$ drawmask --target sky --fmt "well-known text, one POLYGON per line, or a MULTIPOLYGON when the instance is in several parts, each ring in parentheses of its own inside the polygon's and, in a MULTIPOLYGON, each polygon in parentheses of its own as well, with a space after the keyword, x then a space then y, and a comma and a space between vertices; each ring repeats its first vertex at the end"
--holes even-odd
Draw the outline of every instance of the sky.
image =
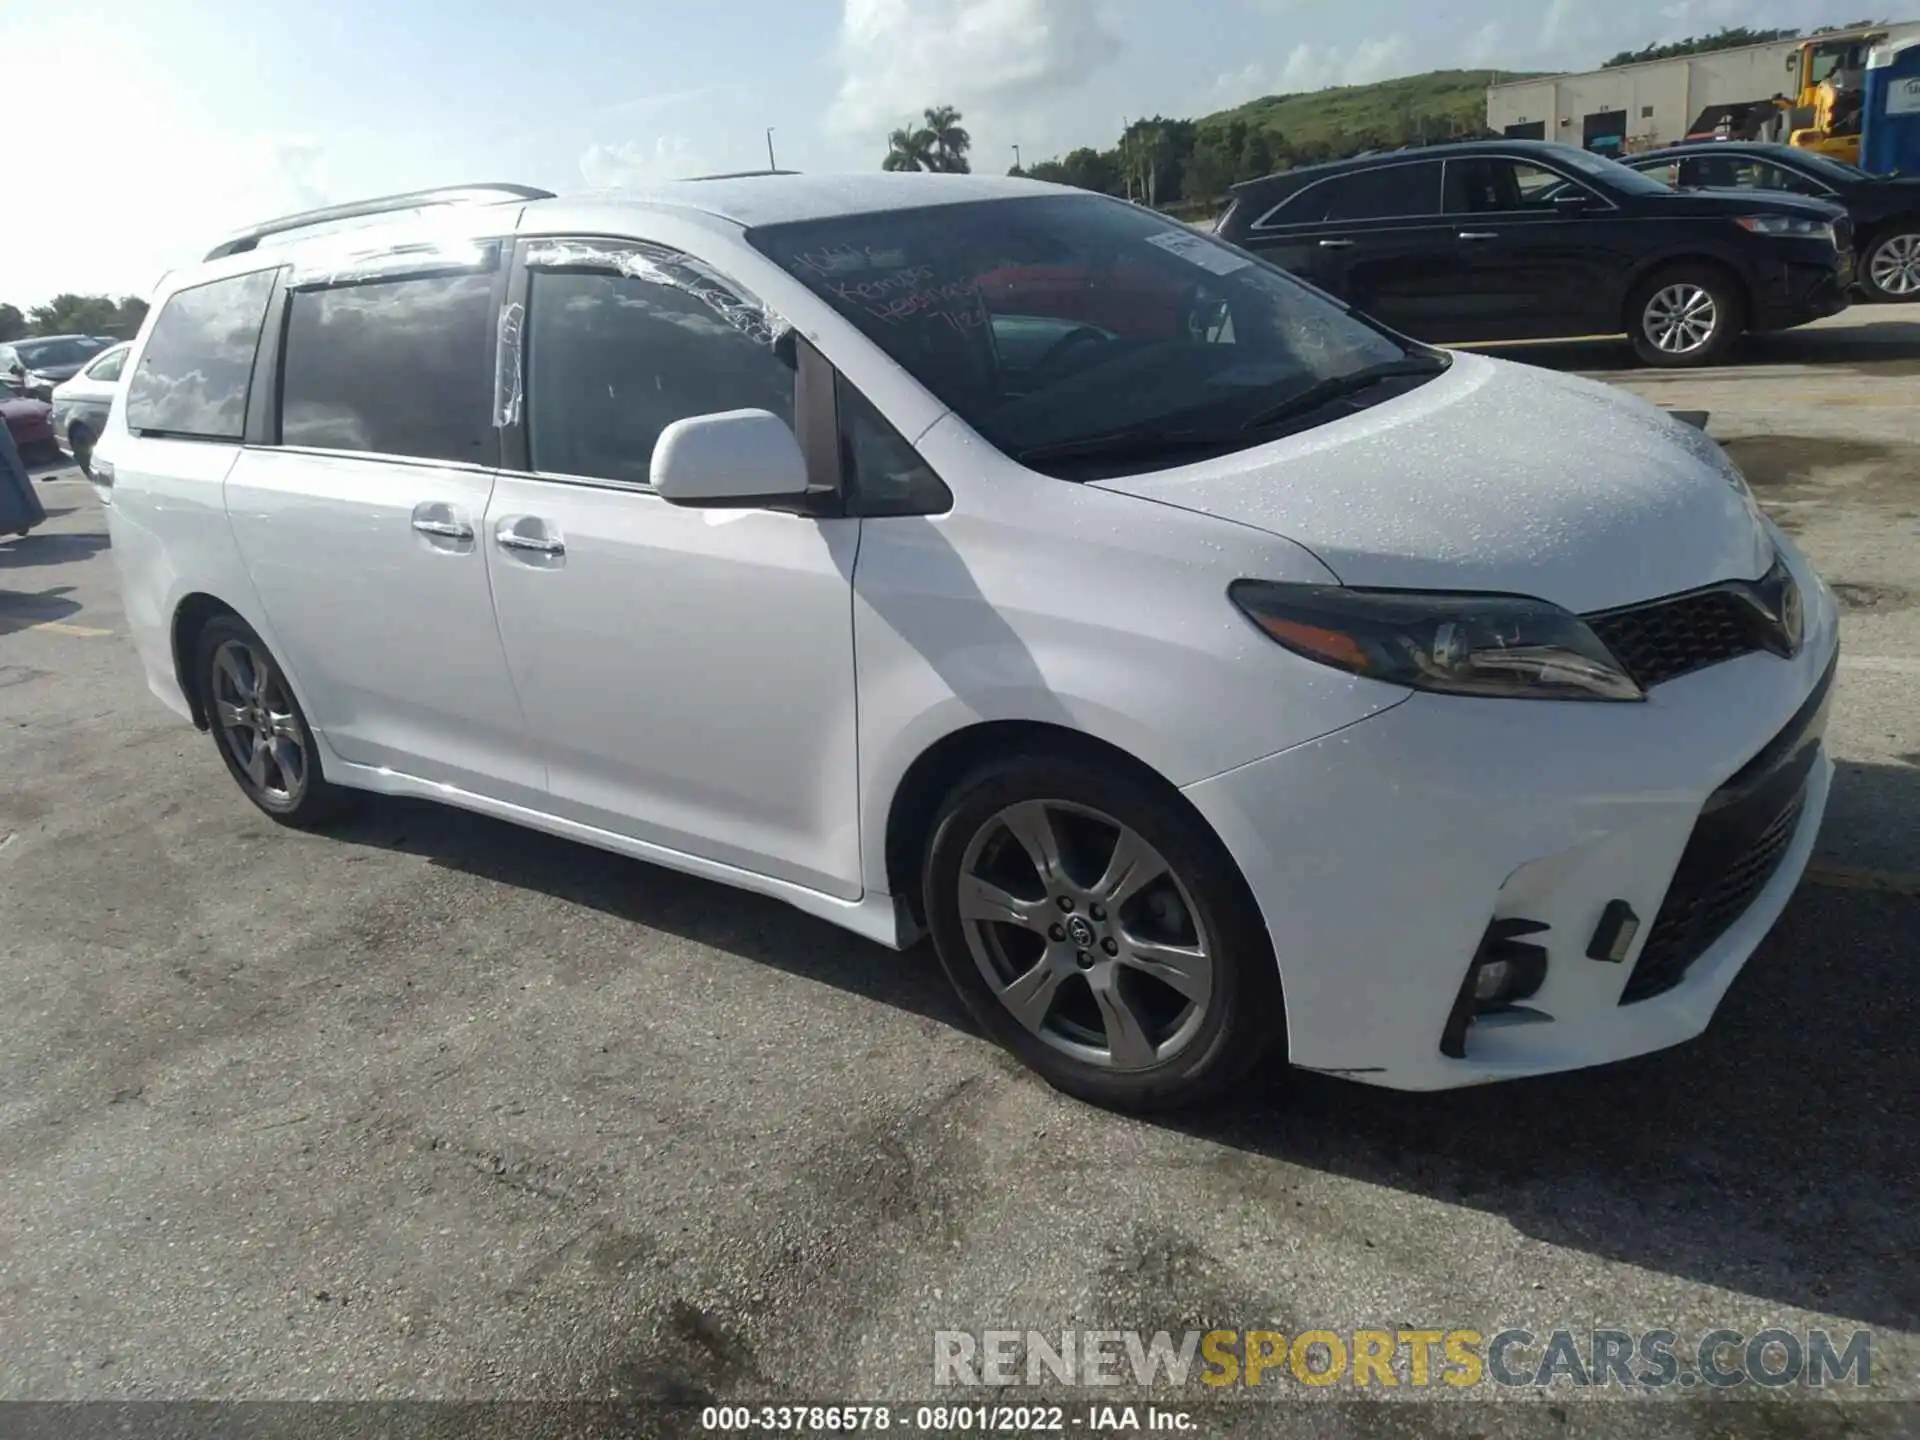
POLYGON ((514 180, 566 193, 766 164, 768 126, 779 166, 816 172, 877 167, 888 132, 933 103, 958 106, 973 137, 975 169, 1005 170, 1018 147, 1027 164, 1081 145, 1110 146, 1130 117, 1199 115, 1266 94, 1319 89, 1437 68, 1588 69, 1619 50, 1735 25, 1809 27, 1861 18, 1862 0, 1301 0, 560 0, 93 0, 76 5, 0 2, 0 92, 11 129, 0 223, 0 299, 26 308, 62 291, 146 295, 161 276, 249 222, 313 207, 435 185, 514 180))

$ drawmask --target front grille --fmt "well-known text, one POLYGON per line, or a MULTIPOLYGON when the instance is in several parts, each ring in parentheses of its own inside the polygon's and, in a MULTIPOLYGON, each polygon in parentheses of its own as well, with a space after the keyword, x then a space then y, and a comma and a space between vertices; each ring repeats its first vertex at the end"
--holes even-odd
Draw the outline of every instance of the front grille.
MULTIPOLYGON (((1749 907, 1779 867, 1803 811, 1804 795, 1800 793, 1761 831, 1731 865, 1698 888, 1683 885, 1676 877, 1619 1000, 1622 1005, 1644 1000, 1670 990, 1679 984, 1693 962, 1716 942, 1749 907)), ((1679 873, 1687 872, 1689 862, 1683 857, 1679 873)))
POLYGON ((1734 589, 1716 589, 1687 594, 1659 602, 1589 618, 1591 628, 1643 689, 1764 648, 1752 606, 1734 589))
POLYGON ((1807 784, 1823 738, 1838 657, 1836 652, 1818 683, 1783 729, 1705 802, 1658 913, 1620 996, 1621 1005, 1645 1000, 1676 987, 1692 965, 1743 915, 1777 872, 1804 811, 1807 784))

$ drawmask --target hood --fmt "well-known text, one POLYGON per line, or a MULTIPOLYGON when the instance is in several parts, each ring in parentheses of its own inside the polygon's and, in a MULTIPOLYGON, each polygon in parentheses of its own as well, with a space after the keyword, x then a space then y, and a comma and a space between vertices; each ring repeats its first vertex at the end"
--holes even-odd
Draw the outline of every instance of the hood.
POLYGON ((1753 497, 1729 459, 1710 438, 1630 394, 1596 382, 1459 352, 1448 371, 1411 392, 1315 429, 1201 464, 1103 480, 1099 487, 1249 525, 1295 542, 1314 552, 1346 586, 1515 593, 1544 599, 1579 613, 1607 609, 1731 579, 1758 579, 1772 563, 1772 541, 1753 497))
POLYGON ((34 373, 55 381, 62 381, 72 378, 87 363, 96 357, 90 356, 78 363, 53 365, 37 367, 28 367, 30 373, 34 373))
POLYGON ((51 414, 51 407, 46 401, 0 395, 0 417, 12 424, 21 424, 44 418, 51 414))

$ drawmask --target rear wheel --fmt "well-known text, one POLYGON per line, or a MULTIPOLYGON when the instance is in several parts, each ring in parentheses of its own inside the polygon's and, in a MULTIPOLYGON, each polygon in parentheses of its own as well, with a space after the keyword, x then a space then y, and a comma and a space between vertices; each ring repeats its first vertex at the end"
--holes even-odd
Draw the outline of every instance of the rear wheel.
POLYGON ((282 671, 260 638, 235 615, 218 615, 202 627, 196 647, 197 667, 205 710, 223 761, 249 800, 278 822, 297 827, 315 826, 333 818, 347 808, 347 794, 324 779, 310 729, 282 671))
POLYGON ((1861 273, 1863 287, 1874 299, 1886 301, 1911 301, 1920 299, 1920 229, 1910 228, 1891 232, 1877 238, 1867 250, 1861 273))
POLYGON ((1076 760, 1032 757, 993 763, 960 781, 944 806, 926 857, 923 894, 935 945, 947 975, 986 1032, 1059 1089, 1095 1103, 1139 1110, 1177 1108, 1216 1098, 1272 1049, 1284 1034, 1277 969, 1264 926, 1228 854, 1200 819, 1174 795, 1126 773, 1076 760))
POLYGON ((1745 319, 1743 298, 1736 283, 1724 273, 1706 266, 1678 266, 1657 273, 1640 286, 1629 305, 1629 330, 1637 354, 1647 364, 1668 368, 1718 363, 1725 358, 1742 333, 1745 319))

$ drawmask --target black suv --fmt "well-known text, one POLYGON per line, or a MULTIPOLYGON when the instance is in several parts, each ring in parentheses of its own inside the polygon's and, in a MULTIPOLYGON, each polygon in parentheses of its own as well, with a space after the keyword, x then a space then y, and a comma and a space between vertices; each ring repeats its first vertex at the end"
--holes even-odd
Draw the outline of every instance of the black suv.
POLYGON ((1766 190, 1816 198, 1844 206, 1853 222, 1860 286, 1874 300, 1920 301, 1920 176, 1880 176, 1831 157, 1785 145, 1707 140, 1634 155, 1622 162, 1680 189, 1766 190))
POLYGON ((1722 359, 1743 332, 1784 329, 1844 309, 1853 279, 1851 223, 1838 205, 1790 196, 1679 192, 1659 180, 1580 149, 1543 142, 1485 141, 1379 153, 1244 182, 1216 225, 1217 234, 1319 285, 1409 337, 1444 343, 1628 333, 1642 360, 1660 366, 1698 365, 1722 359))

